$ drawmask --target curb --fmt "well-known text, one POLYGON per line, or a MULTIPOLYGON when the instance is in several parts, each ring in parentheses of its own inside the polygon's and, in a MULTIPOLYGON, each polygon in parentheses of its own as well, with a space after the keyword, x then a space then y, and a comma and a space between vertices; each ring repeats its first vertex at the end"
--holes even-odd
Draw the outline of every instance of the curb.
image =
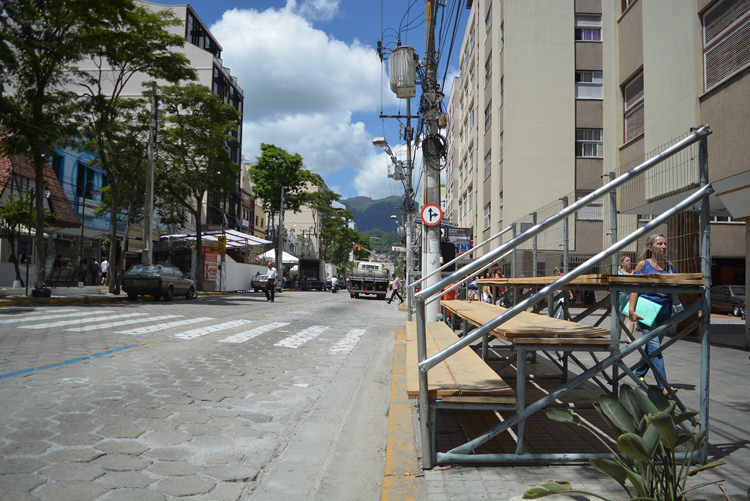
POLYGON ((386 452, 385 471, 381 491, 381 500, 417 500, 418 478, 421 474, 415 442, 412 420, 412 404, 408 399, 404 390, 406 383, 406 361, 405 326, 399 326, 396 330, 396 340, 394 351, 391 391, 391 403, 388 416, 388 432, 386 452))
MULTIPOLYGON (((124 301, 128 300, 127 295, 113 296, 115 295, 104 295, 102 296, 78 296, 64 297, 42 298, 36 298, 0 299, 0 307, 7 306, 39 306, 57 304, 83 304, 100 303, 124 301)), ((210 292, 198 292, 198 296, 221 296, 231 294, 228 292, 210 292)))

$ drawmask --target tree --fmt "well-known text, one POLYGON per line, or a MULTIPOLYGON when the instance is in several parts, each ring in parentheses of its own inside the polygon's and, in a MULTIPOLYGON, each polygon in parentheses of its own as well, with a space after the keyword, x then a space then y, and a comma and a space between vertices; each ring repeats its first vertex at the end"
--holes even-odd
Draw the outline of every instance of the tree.
MULTIPOLYGON (((110 21, 117 18, 124 12, 135 8, 131 0, 30 0, 2 2, 0 49, 0 125, 4 127, 6 138, 1 145, 5 154, 17 153, 30 156, 35 168, 35 186, 40 187, 44 185, 45 154, 52 155, 55 149, 62 147, 69 137, 76 137, 76 123, 71 120, 73 96, 64 86, 82 75, 70 67, 92 53, 101 41, 100 36, 110 21)), ((41 287, 46 275, 46 246, 43 238, 36 238, 35 265, 35 287, 41 287)), ((36 189, 36 234, 44 234, 44 214, 42 189, 36 189)))
MULTIPOLYGON (((123 195, 129 209, 134 209, 134 197, 137 193, 142 201, 142 191, 133 191, 127 188, 141 188, 142 184, 135 181, 144 175, 134 171, 145 166, 148 122, 142 119, 147 104, 144 99, 123 98, 123 93, 135 75, 144 75, 174 83, 183 80, 192 80, 197 77, 184 54, 174 52, 174 48, 184 46, 184 37, 169 33, 169 27, 179 25, 180 21, 169 11, 152 12, 142 7, 125 11, 98 34, 102 42, 93 53, 85 79, 78 84, 82 94, 79 99, 78 116, 83 125, 81 136, 86 138, 81 146, 97 153, 96 164, 105 171, 109 183, 108 190, 110 212, 110 236, 116 242, 118 213, 121 208, 120 200, 123 195)), ((119 295, 120 281, 110 280, 109 291, 119 295)), ((115 264, 117 247, 111 244, 109 251, 109 261, 115 264)))
POLYGON ((231 105, 225 104, 207 87, 195 83, 184 86, 171 86, 161 88, 164 115, 158 175, 163 184, 164 193, 169 200, 182 205, 194 218, 196 223, 197 281, 199 290, 204 290, 203 278, 204 260, 202 249, 202 216, 204 201, 208 195, 236 189, 240 171, 239 164, 231 159, 228 148, 238 146, 234 135, 240 115, 231 105))
POLYGON ((358 232, 348 227, 348 221, 353 219, 353 213, 346 209, 337 209, 332 207, 332 202, 340 200, 341 195, 328 190, 311 193, 307 205, 317 213, 319 217, 321 231, 320 246, 320 256, 328 262, 334 263, 342 267, 347 267, 353 243, 361 244, 364 240, 358 232))
MULTIPOLYGON (((17 194, 10 194, 5 202, 0 208, 0 235, 7 238, 13 253, 15 253, 17 240, 21 235, 21 225, 28 225, 35 226, 36 212, 32 207, 32 191, 24 191, 17 194)), ((19 258, 17 254, 14 261, 14 265, 16 276, 16 280, 20 281, 21 285, 25 286, 19 267, 19 258)), ((45 210, 45 215, 49 212, 45 210)))
MULTIPOLYGON (((269 213, 271 222, 275 220, 276 214, 283 214, 284 210, 289 209, 295 212, 299 212, 302 206, 309 202, 312 195, 306 190, 310 186, 322 186, 322 180, 310 171, 302 168, 303 160, 299 154, 291 155, 284 150, 273 145, 261 143, 261 156, 257 158, 257 163, 249 168, 249 178, 253 185, 252 189, 253 197, 262 201, 265 211, 269 213), (282 190, 284 203, 282 208, 282 190)), ((281 247, 277 244, 277 266, 280 266, 281 247)))

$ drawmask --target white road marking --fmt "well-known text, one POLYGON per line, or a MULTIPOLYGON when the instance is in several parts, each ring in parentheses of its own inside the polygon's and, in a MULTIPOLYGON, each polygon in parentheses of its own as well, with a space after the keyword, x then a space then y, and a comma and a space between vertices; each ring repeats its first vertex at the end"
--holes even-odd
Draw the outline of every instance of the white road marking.
MULTIPOLYGON (((57 319, 78 318, 94 315, 99 315, 111 313, 115 310, 89 310, 91 311, 73 312, 68 311, 66 314, 51 315, 43 316, 43 320, 57 319)), ((39 321, 40 319, 41 312, 37 313, 30 313, 23 316, 15 316, 8 318, 4 318, 0 320, 0 324, 5 324, 26 322, 39 321)))
POLYGON ((346 336, 331 347, 328 353, 337 353, 348 352, 352 351, 359 341, 362 336, 366 333, 366 329, 352 329, 346 336))
POLYGON ((276 346, 280 346, 290 348, 296 348, 317 337, 331 327, 326 326, 312 326, 295 335, 285 338, 273 345, 276 346))
POLYGON ((237 343, 241 343, 275 329, 289 325, 289 322, 274 322, 245 332, 234 335, 220 341, 220 342, 237 343))
POLYGON ((244 319, 240 320, 232 321, 220 324, 216 324, 183 332, 174 335, 174 337, 185 339, 191 339, 215 332, 232 328, 252 323, 251 320, 244 319))
POLYGON ((183 317, 181 315, 164 315, 147 318, 148 319, 139 318, 114 322, 74 328, 66 329, 66 331, 83 332, 99 329, 117 327, 126 325, 170 319, 183 317))
MULTIPOLYGON (((78 317, 71 320, 61 321, 50 323, 38 324, 34 325, 20 326, 21 329, 42 329, 60 327, 71 325, 75 325, 83 323, 91 323, 99 321, 101 320, 98 318, 82 318, 78 317)), ((149 315, 146 313, 130 313, 126 314, 108 316, 107 320, 122 318, 129 318, 149 315)))
POLYGON ((211 317, 197 317, 195 318, 155 325, 156 326, 147 326, 135 329, 123 331, 119 331, 116 333, 131 335, 146 334, 160 331, 175 327, 206 321, 215 320, 211 317))

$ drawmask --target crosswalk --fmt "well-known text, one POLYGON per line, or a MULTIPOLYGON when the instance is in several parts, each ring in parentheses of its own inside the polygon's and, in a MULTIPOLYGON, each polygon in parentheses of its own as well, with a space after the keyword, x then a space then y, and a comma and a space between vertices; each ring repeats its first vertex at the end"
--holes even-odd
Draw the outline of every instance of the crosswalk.
POLYGON ((178 314, 152 315, 142 312, 122 313, 109 309, 61 309, 32 312, 27 312, 17 315, 0 315, 0 328, 37 330, 48 329, 58 329, 62 332, 75 332, 80 333, 109 330, 116 334, 131 336, 147 335, 165 331, 167 336, 180 340, 192 340, 215 334, 227 336, 219 339, 211 339, 222 343, 239 344, 264 335, 277 334, 269 338, 271 347, 279 349, 294 350, 314 341, 327 343, 328 347, 324 349, 330 354, 347 354, 355 348, 367 330, 363 328, 355 328, 347 332, 340 332, 328 325, 312 325, 300 330, 289 329, 290 322, 276 321, 264 321, 260 319, 241 319, 222 322, 218 318, 204 316, 189 318, 178 314), (284 336, 279 338, 278 333, 284 336))

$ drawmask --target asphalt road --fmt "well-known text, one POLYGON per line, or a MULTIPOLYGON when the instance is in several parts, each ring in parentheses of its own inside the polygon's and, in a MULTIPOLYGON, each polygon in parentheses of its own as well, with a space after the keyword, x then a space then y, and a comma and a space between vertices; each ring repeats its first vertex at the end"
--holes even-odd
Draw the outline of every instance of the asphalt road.
POLYGON ((383 477, 394 331, 406 314, 380 300, 352 299, 346 293, 284 292, 272 304, 256 293, 201 297, 195 301, 151 302, 4 308, 0 315, 0 499, 86 500, 153 499, 378 499, 383 477))

